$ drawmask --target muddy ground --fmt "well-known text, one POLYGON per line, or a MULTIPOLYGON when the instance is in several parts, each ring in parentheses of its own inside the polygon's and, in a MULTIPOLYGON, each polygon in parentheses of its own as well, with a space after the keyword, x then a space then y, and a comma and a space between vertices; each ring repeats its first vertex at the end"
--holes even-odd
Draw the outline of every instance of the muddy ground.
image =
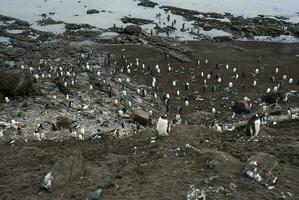
POLYGON ((235 132, 223 134, 210 129, 203 129, 198 127, 186 125, 175 126, 170 136, 158 139, 155 143, 151 143, 149 138, 155 134, 151 131, 144 131, 130 138, 119 140, 104 139, 97 141, 67 141, 60 143, 46 141, 9 146, 1 145, 1 199, 85 199, 88 193, 95 190, 97 186, 105 188, 101 199, 185 199, 189 185, 193 184, 197 188, 206 190, 207 199, 296 199, 298 195, 299 174, 298 145, 298 121, 296 122, 285 123, 269 128, 264 128, 260 135, 259 142, 246 142, 241 133, 235 132), (48 171, 52 163, 74 150, 82 151, 85 161, 85 170, 83 176, 72 182, 51 192, 44 191, 39 188, 42 178, 48 171), (279 158, 282 171, 277 181, 276 188, 272 190, 268 190, 263 186, 251 180, 244 175, 245 160, 256 152, 266 152, 279 158), (200 150, 200 152, 185 148, 187 143, 200 150))
MULTIPOLYGON (((282 123, 272 127, 263 127, 257 142, 248 142, 243 132, 218 133, 213 129, 199 127, 188 125, 175 125, 169 137, 156 139, 156 143, 151 143, 151 137, 155 135, 153 128, 144 130, 129 138, 121 139, 104 138, 100 140, 90 140, 82 142, 75 140, 61 142, 47 141, 28 143, 21 142, 13 146, 1 143, 0 186, 2 199, 85 199, 89 192, 93 191, 98 187, 104 188, 103 199, 185 199, 190 184, 194 184, 196 188, 205 189, 208 199, 296 199, 298 195, 299 166, 298 157, 298 121, 282 123), (57 159, 66 156, 69 152, 76 150, 81 151, 84 157, 85 168, 83 176, 70 183, 51 192, 40 189, 41 181, 52 165, 57 159), (265 152, 275 156, 279 160, 282 170, 274 190, 270 190, 246 177, 244 171, 246 160, 257 152, 265 152), (190 144, 201 151, 199 152, 186 148, 186 144, 190 144)), ((266 87, 274 85, 270 81, 270 75, 273 71, 273 66, 280 66, 280 72, 298 79, 298 66, 297 68, 299 49, 297 44, 258 43, 246 42, 220 43, 205 43, 189 43, 189 47, 193 49, 196 57, 191 57, 192 63, 179 62, 172 58, 165 60, 165 54, 149 46, 133 45, 95 45, 98 50, 111 52, 117 59, 121 57, 121 51, 124 47, 128 60, 135 60, 137 55, 142 63, 154 65, 159 62, 163 72, 168 62, 175 68, 183 67, 194 68, 196 58, 209 58, 209 66, 213 66, 217 63, 227 63, 247 72, 251 69, 252 63, 257 64, 258 57, 262 56, 262 63, 265 67, 264 77, 259 77, 258 90, 249 86, 244 91, 236 85, 237 95, 230 95, 232 99, 223 102, 229 106, 231 100, 240 99, 245 95, 255 100, 260 94, 259 90, 264 91, 266 87)), ((169 76, 161 73, 158 83, 161 90, 173 92, 169 76)), ((151 84, 151 77, 136 73, 130 76, 141 84, 151 84)), ((225 94, 208 91, 204 93, 199 85, 198 89, 204 98, 212 95, 219 99, 225 94)), ((210 104, 206 101, 198 102, 193 100, 190 107, 199 106, 204 110, 209 110, 210 104)), ((173 75, 181 82, 190 80, 190 75, 186 73, 181 75, 173 75)), ((230 115, 230 108, 221 108, 217 102, 215 107, 225 114, 230 115)), ((281 104, 287 107, 291 105, 298 106, 298 99, 290 100, 289 104, 281 104)), ((298 85, 287 86, 286 90, 298 90, 298 85)), ((208 71, 206 65, 202 64, 197 71, 208 71)), ((244 83, 251 82, 251 78, 244 77, 244 83)), ((190 92, 196 89, 192 82, 190 92)), ((176 101, 179 106, 183 101, 176 101)), ((183 111, 190 112, 194 108, 183 111)))

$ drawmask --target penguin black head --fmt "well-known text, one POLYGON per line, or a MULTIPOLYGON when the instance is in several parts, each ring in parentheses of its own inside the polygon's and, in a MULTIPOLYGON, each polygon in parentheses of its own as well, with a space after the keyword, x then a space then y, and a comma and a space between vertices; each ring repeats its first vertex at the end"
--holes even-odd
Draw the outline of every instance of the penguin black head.
POLYGON ((251 118, 255 121, 256 120, 260 119, 260 118, 258 114, 254 114, 251 118))

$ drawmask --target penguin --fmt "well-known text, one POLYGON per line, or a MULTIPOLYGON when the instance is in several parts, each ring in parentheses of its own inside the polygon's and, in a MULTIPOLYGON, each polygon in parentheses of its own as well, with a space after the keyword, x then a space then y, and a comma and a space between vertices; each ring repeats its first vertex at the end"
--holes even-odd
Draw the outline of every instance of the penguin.
POLYGON ((7 97, 5 97, 5 102, 8 103, 10 102, 10 99, 7 97))
POLYGON ((190 84, 187 82, 185 85, 185 89, 187 92, 190 88, 190 84))
POLYGON ((255 70, 255 74, 259 74, 259 69, 257 67, 255 70))
POLYGON ((167 115, 165 114, 161 116, 158 120, 156 128, 157 131, 159 136, 168 136, 170 131, 171 126, 171 122, 170 124, 167 118, 167 115))
POLYGON ((181 116, 182 112, 182 107, 179 107, 178 110, 178 112, 175 116, 175 118, 174 123, 177 124, 181 124, 182 122, 181 116))
POLYGON ((257 81, 255 80, 254 79, 253 86, 255 87, 257 85, 257 81))
POLYGON ((175 79, 172 83, 172 86, 175 87, 176 86, 176 82, 175 79))
POLYGON ((247 135, 253 137, 251 138, 257 137, 260 130, 261 121, 258 115, 256 114, 252 116, 248 121, 246 128, 246 133, 247 135))
POLYGON ((216 113, 216 109, 214 108, 212 108, 212 113, 215 114, 216 113))

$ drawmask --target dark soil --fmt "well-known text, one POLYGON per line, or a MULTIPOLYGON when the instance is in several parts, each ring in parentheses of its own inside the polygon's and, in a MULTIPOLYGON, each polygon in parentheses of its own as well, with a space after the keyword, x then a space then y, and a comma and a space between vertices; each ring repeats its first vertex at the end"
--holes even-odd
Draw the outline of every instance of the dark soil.
MULTIPOLYGON (((299 121, 281 123, 271 127, 262 127, 258 141, 250 142, 243 132, 219 133, 212 129, 188 125, 174 125, 169 137, 158 138, 155 143, 151 143, 151 137, 155 135, 155 131, 148 128, 131 137, 123 139, 116 139, 105 137, 99 140, 90 140, 81 142, 72 140, 62 142, 46 141, 31 143, 24 143, 18 142, 13 146, 0 144, 0 183, 1 199, 85 199, 90 192, 95 191, 98 186, 104 188, 103 199, 185 199, 190 184, 205 191, 208 199, 297 199, 299 195, 298 190, 299 180, 298 137, 299 121), (84 176, 64 186, 49 192, 40 189, 42 179, 48 172, 55 161, 65 156, 68 152, 74 150, 82 151, 85 161, 84 176), (257 152, 265 152, 275 156, 279 160, 282 171, 277 181, 275 189, 270 190, 246 177, 244 171, 246 160, 257 152), (189 143, 194 149, 185 147, 189 143)), ((183 99, 172 100, 171 111, 176 113, 176 108, 183 105, 185 96, 191 96, 197 90, 205 101, 197 101, 189 97, 191 102, 190 108, 183 108, 183 114, 188 113, 195 109, 210 110, 212 106, 222 112, 216 116, 221 119, 232 114, 229 107, 232 100, 239 100, 246 96, 256 101, 268 86, 272 88, 277 83, 271 83, 270 78, 273 73, 274 67, 279 66, 280 70, 276 82, 285 74, 297 81, 299 72, 298 65, 299 44, 289 44, 242 42, 215 43, 207 42, 194 42, 187 45, 193 51, 189 56, 192 62, 181 62, 171 57, 167 60, 165 54, 155 48, 145 45, 96 45, 97 50, 112 52, 116 60, 121 60, 121 55, 124 51, 128 60, 134 62, 137 55, 141 63, 150 64, 154 70, 156 63, 160 66, 162 73, 146 75, 140 70, 131 74, 132 78, 142 84, 151 85, 152 76, 157 76, 160 96, 165 91, 169 92, 173 97, 175 92, 171 85, 173 78, 178 80, 178 87, 182 91, 183 99), (234 82, 236 94, 229 94, 222 92, 203 91, 202 86, 202 79, 199 75, 201 71, 207 73, 213 68, 215 72, 210 80, 209 88, 215 83, 216 63, 229 64, 231 69, 225 72, 224 65, 218 70, 224 82, 217 86, 220 91, 232 80, 232 67, 237 66, 240 78, 234 82), (250 74, 256 66, 264 67, 258 77, 258 84, 256 88, 251 87, 253 79, 250 74), (190 82, 190 91, 184 92, 184 82, 190 82), (168 62, 175 70, 166 73, 168 62), (196 58, 201 60, 200 66, 196 66, 196 58), (246 85, 245 91, 241 87, 241 83, 246 85), (229 100, 221 100, 225 96, 229 96, 229 100), (209 60, 208 64, 204 64, 205 58, 209 60), (242 72, 246 73, 245 78, 241 76, 242 72), (173 73, 179 69, 182 73, 173 73), (261 62, 257 61, 261 55, 261 62), (195 76, 194 82, 190 79, 195 76)), ((290 98, 288 104, 281 104, 285 107, 298 107, 298 99, 290 98)), ((282 90, 298 90, 299 86, 285 84, 282 90)), ((258 105, 254 102, 254 110, 258 110, 258 105)), ((240 120, 242 116, 238 116, 236 120, 240 120)))

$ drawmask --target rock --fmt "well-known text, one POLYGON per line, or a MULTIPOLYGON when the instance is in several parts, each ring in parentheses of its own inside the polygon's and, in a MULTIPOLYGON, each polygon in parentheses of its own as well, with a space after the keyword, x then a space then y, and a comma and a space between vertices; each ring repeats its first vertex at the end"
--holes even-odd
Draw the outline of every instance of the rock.
POLYGON ((151 116, 149 112, 139 109, 138 109, 134 111, 133 117, 133 121, 135 121, 142 125, 150 125, 151 123, 151 116))
POLYGON ((142 32, 142 28, 140 26, 136 25, 129 25, 125 27, 124 32, 125 34, 132 35, 140 35, 142 32))
POLYGON ((100 188, 95 191, 90 193, 88 196, 87 200, 99 200, 103 192, 102 188, 100 188))
POLYGON ((42 19, 37 21, 37 24, 41 26, 43 26, 55 24, 62 24, 63 22, 64 21, 56 20, 55 20, 49 17, 50 18, 42 18, 42 19))
POLYGON ((280 174, 281 170, 278 159, 277 159, 273 156, 266 153, 259 152, 247 160, 247 164, 245 168, 246 175, 261 184, 267 187, 273 186, 275 183, 277 179, 280 174))
POLYGON ((186 118, 187 123, 193 125, 207 125, 212 123, 212 122, 215 118, 214 114, 210 112, 202 111, 197 111, 187 115, 186 118))
POLYGON ((291 30, 292 33, 297 37, 299 37, 299 24, 297 24, 297 25, 292 27, 291 30))
POLYGON ((206 195, 204 191, 205 190, 200 190, 195 188, 194 185, 190 185, 190 187, 187 193, 186 200, 197 200, 201 199, 205 200, 206 199, 206 195))
POLYGON ((17 137, 17 129, 14 128, 14 127, 10 127, 8 128, 4 131, 3 132, 3 138, 1 138, 1 142, 5 143, 9 143, 11 141, 16 139, 17 137))
POLYGON ((91 29, 95 28, 95 27, 88 24, 77 24, 71 23, 67 23, 66 22, 65 27, 67 30, 71 30, 86 29, 91 29))
POLYGON ((205 31, 209 31, 213 29, 213 27, 209 24, 205 24, 203 27, 204 32, 205 31))
POLYGON ((237 101, 237 103, 236 101, 232 107, 231 107, 233 111, 234 112, 238 114, 244 113, 248 113, 246 114, 250 113, 250 111, 248 103, 244 101, 237 101))
POLYGON ((28 27, 31 25, 27 22, 19 19, 16 19, 12 25, 17 27, 21 27, 19 26, 24 27, 28 27))
POLYGON ((212 38, 214 39, 214 40, 218 42, 228 41, 232 41, 233 39, 229 36, 217 36, 212 38))
POLYGON ((137 4, 140 6, 149 7, 150 7, 154 8, 157 4, 158 6, 158 3, 153 2, 149 0, 138 0, 141 2, 137 4))
POLYGON ((266 107, 266 110, 262 111, 269 114, 270 115, 278 115, 282 114, 283 110, 284 111, 282 107, 277 103, 273 103, 275 104, 272 104, 266 107))
POLYGON ((58 130, 65 129, 70 129, 72 125, 72 122, 68 117, 60 116, 58 117, 57 118, 56 126, 58 130))
POLYGON ((140 18, 127 17, 123 17, 122 19, 121 17, 121 21, 126 24, 127 23, 131 23, 139 25, 150 24, 155 22, 153 20, 149 20, 140 18))
POLYGON ((94 14, 99 13, 99 11, 95 9, 89 9, 91 10, 87 10, 87 14, 94 14))
POLYGON ((28 95, 31 91, 32 93, 32 79, 31 75, 27 72, 22 70, 8 70, 4 69, 6 70, 0 70, 0 91, 3 95, 8 96, 17 96, 28 95))
POLYGON ((72 181, 73 181, 82 176, 84 171, 84 159, 82 153, 79 151, 75 150, 75 151, 70 152, 70 154, 66 157, 55 162, 51 168, 51 169, 44 178, 42 183, 42 187, 48 190, 53 191, 54 189, 65 185, 72 181))
POLYGON ((272 92, 272 93, 262 95, 261 97, 262 101, 267 102, 265 103, 273 104, 280 101, 284 99, 285 95, 285 93, 281 92, 275 92, 277 93, 272 92))

